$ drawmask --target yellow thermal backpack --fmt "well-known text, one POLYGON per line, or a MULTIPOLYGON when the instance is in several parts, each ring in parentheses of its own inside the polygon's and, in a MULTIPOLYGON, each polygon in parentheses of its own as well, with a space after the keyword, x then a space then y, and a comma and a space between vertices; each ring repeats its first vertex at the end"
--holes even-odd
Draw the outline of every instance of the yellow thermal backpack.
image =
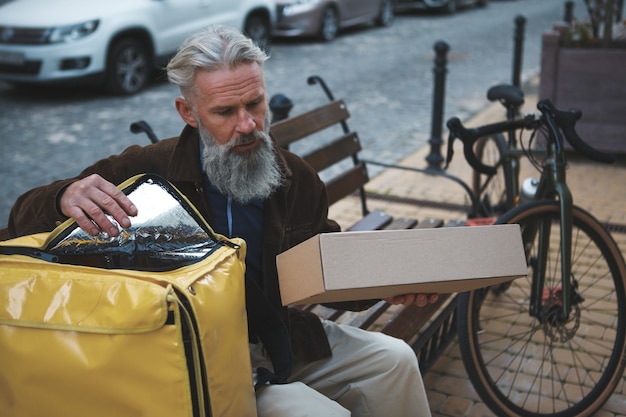
POLYGON ((70 417, 157 416, 178 417, 257 416, 249 353, 244 289, 245 243, 240 239, 231 239, 215 234, 191 204, 165 180, 153 175, 142 175, 129 180, 120 186, 140 210, 131 227, 121 230, 117 238, 102 233, 95 237, 89 236, 70 220, 50 233, 33 235, 0 242, 0 416, 23 417, 70 417))

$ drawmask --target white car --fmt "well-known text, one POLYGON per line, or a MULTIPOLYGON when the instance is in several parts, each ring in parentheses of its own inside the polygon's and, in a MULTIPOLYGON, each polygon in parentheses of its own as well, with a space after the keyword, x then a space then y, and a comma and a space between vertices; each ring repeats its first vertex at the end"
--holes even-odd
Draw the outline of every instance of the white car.
POLYGON ((276 10, 275 0, 14 0, 0 3, 0 80, 15 84, 32 84, 87 81, 103 85, 109 91, 116 94, 133 94, 144 88, 155 68, 162 68, 187 36, 211 24, 229 25, 240 29, 264 49, 268 48, 276 10))

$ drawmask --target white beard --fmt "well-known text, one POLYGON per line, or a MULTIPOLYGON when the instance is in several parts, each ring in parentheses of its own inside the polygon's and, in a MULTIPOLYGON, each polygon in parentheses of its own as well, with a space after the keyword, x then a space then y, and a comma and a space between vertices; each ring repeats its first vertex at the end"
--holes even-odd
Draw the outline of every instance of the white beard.
POLYGON ((232 198, 241 205, 256 199, 267 199, 283 182, 283 176, 279 166, 269 133, 269 112, 265 121, 265 132, 255 131, 249 135, 244 135, 223 145, 219 145, 205 127, 201 124, 197 118, 199 134, 203 144, 202 151, 202 164, 209 181, 223 194, 232 198), (234 146, 245 143, 253 138, 260 140, 261 144, 257 147, 242 153, 231 152, 234 146))

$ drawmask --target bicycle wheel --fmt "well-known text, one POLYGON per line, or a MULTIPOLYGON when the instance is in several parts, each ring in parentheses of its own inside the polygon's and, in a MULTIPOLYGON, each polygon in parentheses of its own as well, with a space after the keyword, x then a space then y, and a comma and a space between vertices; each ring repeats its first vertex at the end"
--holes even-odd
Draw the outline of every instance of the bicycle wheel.
POLYGON ((488 166, 493 166, 497 169, 496 174, 491 176, 480 173, 474 170, 472 180, 472 189, 479 200, 480 204, 479 209, 479 215, 487 217, 498 217, 514 206, 514 197, 517 190, 511 190, 507 195, 507 177, 510 180, 515 173, 513 168, 509 162, 502 159, 508 150, 506 139, 500 133, 496 135, 485 137, 478 140, 475 145, 475 154, 482 163, 488 166))
POLYGON ((474 387, 487 406, 498 416, 588 416, 600 408, 611 395, 622 377, 626 362, 626 269, 620 249, 605 228, 589 213, 577 207, 573 209, 572 250, 572 317, 565 323, 560 322, 554 312, 560 310, 560 209, 557 201, 536 201, 512 210, 499 219, 497 223, 519 223, 523 233, 538 222, 549 221, 551 225, 549 256, 542 300, 540 317, 531 317, 529 313, 531 285, 533 278, 533 264, 536 257, 536 239, 524 242, 529 268, 528 276, 512 281, 509 288, 484 289, 460 294, 458 307, 459 341, 463 362, 474 387))

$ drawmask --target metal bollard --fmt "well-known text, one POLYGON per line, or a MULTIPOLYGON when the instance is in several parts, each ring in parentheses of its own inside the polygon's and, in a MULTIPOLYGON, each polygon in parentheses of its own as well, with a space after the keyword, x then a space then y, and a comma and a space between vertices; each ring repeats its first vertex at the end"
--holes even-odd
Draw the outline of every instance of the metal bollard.
POLYGON ((565 9, 563 21, 569 24, 573 23, 574 17, 573 12, 574 6, 574 2, 572 1, 566 1, 565 4, 565 9))
POLYGON ((289 117, 289 113, 293 107, 293 102, 286 95, 278 93, 272 96, 269 102, 270 111, 272 112, 272 123, 285 119, 289 117))
POLYGON ((523 51, 524 34, 526 21, 525 17, 519 14, 515 19, 514 50, 513 66, 512 79, 512 84, 519 88, 521 84, 521 71, 523 51))
POLYGON ((439 41, 434 44, 435 56, 435 65, 433 70, 435 77, 433 99, 433 105, 431 127, 431 136, 428 142, 431 148, 430 152, 425 159, 428 163, 428 170, 442 171, 442 164, 444 159, 441 153, 441 145, 443 144, 442 135, 442 129, 444 108, 445 88, 445 79, 447 71, 447 53, 450 49, 448 44, 443 41, 439 41))

